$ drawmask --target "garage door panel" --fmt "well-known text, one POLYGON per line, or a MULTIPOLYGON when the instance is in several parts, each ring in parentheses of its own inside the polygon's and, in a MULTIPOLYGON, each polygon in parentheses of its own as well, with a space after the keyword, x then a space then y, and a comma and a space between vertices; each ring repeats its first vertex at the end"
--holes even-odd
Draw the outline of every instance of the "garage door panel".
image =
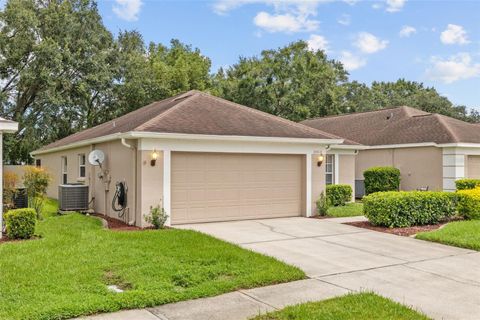
POLYGON ((172 187, 172 223, 181 223, 234 220, 259 218, 297 216, 301 215, 302 199, 302 169, 303 157, 299 155, 273 155, 198 153, 173 152, 172 157, 172 175, 171 179, 172 187))
POLYGON ((467 165, 468 165, 467 170, 467 174, 468 178, 476 179, 480 179, 480 156, 468 156, 467 165))

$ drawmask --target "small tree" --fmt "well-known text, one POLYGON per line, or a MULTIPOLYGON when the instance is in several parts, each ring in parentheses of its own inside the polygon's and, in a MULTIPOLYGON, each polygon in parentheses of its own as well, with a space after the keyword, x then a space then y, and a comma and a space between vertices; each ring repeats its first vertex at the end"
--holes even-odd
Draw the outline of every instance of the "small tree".
POLYGON ((51 180, 50 174, 42 168, 38 168, 33 166, 29 166, 25 168, 25 172, 23 177, 24 185, 27 191, 29 207, 34 209, 37 215, 37 219, 41 219, 41 213, 45 199, 48 186, 51 180))
POLYGON ((158 205, 154 207, 150 207, 150 215, 145 216, 145 221, 153 225, 155 229, 163 229, 166 222, 168 218, 168 215, 164 209, 164 208, 160 207, 160 205, 158 205))
POLYGON ((10 209, 14 207, 14 198, 17 191, 16 187, 17 187, 18 182, 19 178, 18 175, 12 172, 5 172, 3 176, 3 195, 4 213, 6 210, 4 209, 10 209))
POLYGON ((321 216, 325 216, 327 215, 330 204, 324 192, 322 192, 319 197, 319 198, 316 202, 317 207, 317 211, 320 217, 321 216))

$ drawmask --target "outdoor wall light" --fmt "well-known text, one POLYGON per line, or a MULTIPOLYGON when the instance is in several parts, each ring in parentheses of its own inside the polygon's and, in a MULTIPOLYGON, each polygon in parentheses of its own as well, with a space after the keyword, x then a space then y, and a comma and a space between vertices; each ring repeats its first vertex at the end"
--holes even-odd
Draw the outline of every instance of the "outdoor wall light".
POLYGON ((150 163, 152 167, 156 165, 156 161, 158 157, 158 152, 154 149, 151 155, 151 161, 150 163))
POLYGON ((324 160, 324 158, 323 154, 320 154, 317 158, 317 165, 319 168, 322 164, 324 160))

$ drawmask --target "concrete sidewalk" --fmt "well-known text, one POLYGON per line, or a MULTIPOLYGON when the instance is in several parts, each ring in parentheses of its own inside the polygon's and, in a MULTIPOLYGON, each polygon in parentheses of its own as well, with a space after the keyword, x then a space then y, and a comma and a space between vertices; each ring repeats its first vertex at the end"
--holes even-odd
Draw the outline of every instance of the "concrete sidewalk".
POLYGON ((173 320, 182 319, 244 319, 289 305, 310 301, 316 301, 344 294, 350 291, 372 291, 418 310, 435 319, 480 319, 480 253, 473 251, 354 227, 342 224, 346 219, 325 219, 283 218, 276 219, 185 225, 180 228, 197 230, 237 244, 245 248, 271 256, 302 268, 310 279, 284 284, 234 292, 210 298, 181 302, 144 310, 119 312, 114 314, 89 317, 96 320, 153 319, 173 320))
POLYGON ((270 286, 246 290, 242 290, 208 298, 191 300, 147 309, 122 311, 114 313, 94 316, 86 318, 92 320, 125 320, 129 319, 142 320, 177 320, 184 319, 207 320, 243 320, 264 313, 280 309, 288 305, 311 301, 317 301, 345 294, 349 291, 348 290, 316 279, 305 280, 270 286))

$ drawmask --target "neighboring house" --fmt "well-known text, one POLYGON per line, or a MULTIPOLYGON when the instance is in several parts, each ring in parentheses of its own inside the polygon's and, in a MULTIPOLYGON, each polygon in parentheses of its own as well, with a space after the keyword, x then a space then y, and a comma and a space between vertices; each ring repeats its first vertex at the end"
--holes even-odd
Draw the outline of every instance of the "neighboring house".
POLYGON ((356 142, 366 146, 366 150, 360 150, 355 160, 355 177, 358 188, 356 196, 360 196, 363 179, 363 172, 367 169, 374 166, 394 166, 401 170, 401 190, 412 190, 427 187, 431 190, 438 190, 455 191, 455 180, 466 177, 471 178, 480 178, 480 125, 469 123, 438 114, 430 113, 408 107, 402 107, 305 120, 303 124, 356 142))
MULTIPOLYGON (((336 136, 253 109, 196 91, 186 93, 152 104, 100 125, 72 135, 48 145, 32 153, 37 163, 53 174, 53 181, 47 193, 51 197, 58 198, 58 185, 68 183, 88 183, 95 211, 117 217, 111 206, 116 182, 126 182, 128 205, 124 221, 140 226, 145 226, 144 215, 148 214, 151 206, 162 205, 170 216, 168 223, 174 224, 245 219, 312 215, 316 210, 315 201, 325 188, 325 164, 318 165, 319 156, 325 154, 327 148, 341 144, 344 140, 336 136), (88 163, 88 154, 95 149, 103 150, 106 157, 101 169, 88 163)), ((353 160, 347 160, 344 165, 353 178, 353 160)), ((342 153, 354 155, 355 151, 351 144, 342 153)))

